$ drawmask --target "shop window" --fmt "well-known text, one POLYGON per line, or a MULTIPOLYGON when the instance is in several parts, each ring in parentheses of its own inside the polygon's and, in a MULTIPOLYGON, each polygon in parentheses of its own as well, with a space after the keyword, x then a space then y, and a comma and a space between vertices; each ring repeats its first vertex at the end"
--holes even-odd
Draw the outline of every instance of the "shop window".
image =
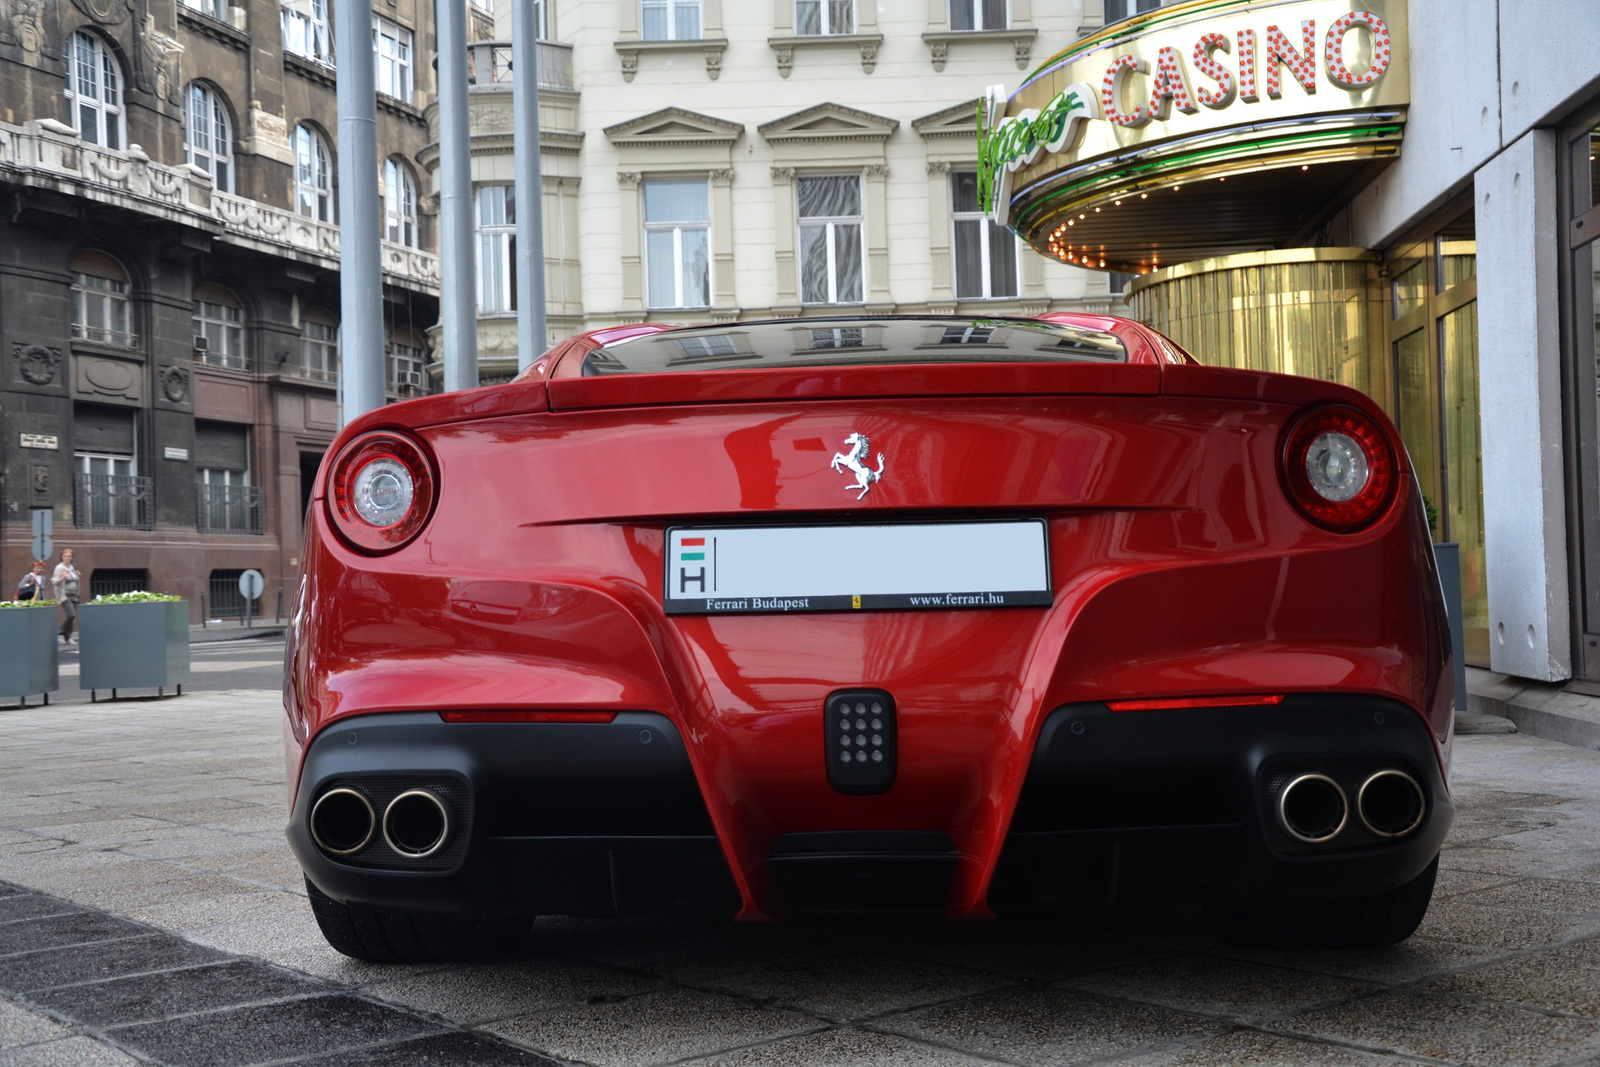
POLYGON ((800 35, 823 35, 854 34, 856 30, 855 0, 795 0, 795 32, 800 35))
POLYGON ((137 339, 131 331, 129 297, 129 278, 121 264, 111 257, 100 252, 84 251, 74 256, 70 266, 72 276, 71 299, 71 324, 74 337, 109 345, 134 346, 137 339))
POLYGON ((199 362, 241 370, 246 369, 243 341, 242 308, 233 294, 219 286, 207 284, 197 288, 193 302, 192 321, 196 358, 199 362))
POLYGON ((478 310, 482 313, 501 313, 516 311, 516 241, 515 188, 511 184, 481 185, 477 191, 478 269, 478 310))
POLYGON ((862 184, 859 175, 798 176, 796 183, 798 201, 802 302, 810 304, 834 304, 859 303, 863 300, 863 245, 862 184))
POLYGON ((692 40, 701 38, 701 0, 641 0, 643 39, 652 41, 671 40, 692 40))
POLYGON ((972 30, 1000 30, 1009 28, 1008 0, 950 0, 950 29, 955 31, 972 30))
POLYGON ((1018 294, 1018 243, 1010 231, 993 223, 979 205, 977 172, 952 172, 951 176, 953 209, 955 286, 958 299, 986 299, 1015 298, 1018 294))
POLYGON ((412 97, 412 34, 410 30, 381 17, 375 17, 373 31, 374 48, 376 55, 376 87, 378 92, 410 104, 412 97))
POLYGON ((85 142, 115 149, 121 148, 124 142, 123 130, 122 75, 118 61, 101 39, 81 30, 71 36, 67 58, 66 87, 70 121, 85 142))
POLYGON ((185 161, 211 173, 216 190, 233 193, 233 173, 231 120, 219 94, 201 83, 191 83, 185 91, 184 137, 185 161))
POLYGON ((281 12, 283 47, 286 52, 327 65, 332 65, 333 59, 330 25, 326 0, 292 0, 282 5, 281 12))
POLYGON ((701 308, 710 306, 709 203, 708 185, 704 179, 689 180, 649 180, 644 183, 644 204, 648 302, 652 308, 701 308))
POLYGON ((414 180, 408 167, 394 158, 385 161, 382 192, 385 208, 385 240, 413 248, 418 247, 418 233, 416 213, 416 188, 414 180))
POLYGON ((332 195, 334 166, 332 153, 325 139, 320 132, 303 124, 295 126, 294 138, 296 194, 294 207, 299 214, 323 222, 334 221, 334 201, 332 195))

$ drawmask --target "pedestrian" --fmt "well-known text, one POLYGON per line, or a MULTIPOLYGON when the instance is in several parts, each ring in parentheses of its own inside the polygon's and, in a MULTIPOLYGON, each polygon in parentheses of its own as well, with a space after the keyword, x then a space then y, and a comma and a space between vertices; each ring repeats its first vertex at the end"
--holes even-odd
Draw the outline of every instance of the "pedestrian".
POLYGON ((41 560, 33 560, 30 572, 19 581, 15 598, 18 601, 28 601, 44 598, 45 579, 44 572, 45 563, 41 560))
POLYGON ((61 561, 54 570, 51 581, 55 598, 60 604, 63 612, 60 634, 63 643, 69 643, 73 640, 72 633, 76 621, 79 596, 79 573, 73 564, 73 549, 63 549, 61 561))

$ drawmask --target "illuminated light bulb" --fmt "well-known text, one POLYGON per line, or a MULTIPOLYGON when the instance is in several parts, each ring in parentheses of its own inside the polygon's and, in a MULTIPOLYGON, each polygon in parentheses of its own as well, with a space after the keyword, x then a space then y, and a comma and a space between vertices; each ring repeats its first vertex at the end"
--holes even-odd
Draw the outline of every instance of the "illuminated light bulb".
POLYGON ((1093 209, 1095 213, 1100 213, 1101 209, 1100 207, 1097 207, 1093 209))
POLYGON ((1122 202, 1120 199, 1114 201, 1114 206, 1121 206, 1122 202))
POLYGON ((1147 198, 1148 194, 1146 193, 1141 193, 1139 198, 1143 199, 1147 198))
POLYGON ((1084 219, 1086 218, 1086 214, 1080 213, 1079 219, 1084 219))
POLYGON ((1308 171, 1309 168, 1308 165, 1302 165, 1301 169, 1304 173, 1304 171, 1308 171))

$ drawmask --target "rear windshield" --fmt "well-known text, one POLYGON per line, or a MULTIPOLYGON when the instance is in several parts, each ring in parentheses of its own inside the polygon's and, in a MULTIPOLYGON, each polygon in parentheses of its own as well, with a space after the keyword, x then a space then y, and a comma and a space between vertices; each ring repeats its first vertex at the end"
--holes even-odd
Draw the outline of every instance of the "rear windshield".
POLYGON ((952 363, 1081 362, 1126 363, 1128 350, 1114 334, 1072 325, 1016 319, 907 317, 877 318, 854 317, 756 322, 672 330, 623 340, 591 351, 584 358, 582 372, 585 376, 715 369, 952 363))

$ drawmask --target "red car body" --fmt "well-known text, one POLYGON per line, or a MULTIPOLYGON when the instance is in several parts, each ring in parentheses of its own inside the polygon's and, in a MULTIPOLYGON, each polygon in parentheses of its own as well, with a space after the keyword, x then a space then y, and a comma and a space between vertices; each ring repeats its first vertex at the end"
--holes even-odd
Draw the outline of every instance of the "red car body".
POLYGON ((1123 363, 911 362, 584 375, 585 355, 664 327, 629 326, 578 336, 549 351, 512 384, 435 396, 375 410, 346 428, 328 454, 311 508, 285 688, 292 844, 324 899, 390 912, 445 915, 612 914, 690 907, 694 888, 727 877, 710 910, 753 919, 851 907, 827 891, 830 880, 880 879, 864 907, 919 901, 952 917, 987 917, 1011 900, 1039 904, 1178 875, 1221 854, 1200 881, 1216 899, 1290 901, 1386 892, 1419 876, 1436 854, 1450 820, 1447 780, 1453 696, 1449 637, 1420 496, 1394 426, 1364 394, 1319 380, 1200 366, 1156 333, 1122 318, 1053 315, 1051 321, 1116 335, 1128 351, 1123 363), (1050 605, 993 609, 669 616, 663 605, 665 531, 679 525, 890 521, 924 518, 1044 518, 1048 527, 1050 605), (1284 759, 1390 761, 1424 784, 1426 818, 1398 844, 1367 838, 1324 854, 1277 834, 1264 782, 1258 738, 1281 730, 1284 759), (426 870, 329 855, 307 824, 329 781, 433 771, 455 776, 448 868, 426 870), (1294 419, 1330 404, 1357 411, 1378 429, 1398 463, 1391 496, 1373 521, 1352 533, 1322 528, 1295 506, 1281 457, 1294 419), (342 449, 377 430, 414 440, 432 467, 436 499, 413 541, 377 555, 340 537, 327 486, 342 449), (873 795, 840 793, 823 773, 828 695, 863 685, 891 694, 900 718, 893 787, 873 795), (594 758, 602 786, 577 780, 583 738, 652 732, 688 762, 693 793, 636 791, 624 751, 594 758), (828 459, 857 430, 887 457, 887 474, 859 500, 828 459), (715 847, 682 862, 649 854, 689 835, 656 816, 698 798, 715 847), (526 775, 563 786, 482 784, 483 762, 526 742, 526 775), (655 872, 626 884, 618 866, 668 872, 726 866, 643 907, 655 872), (1069 758, 1045 784, 1045 747, 1116 734, 1099 755, 1069 758), (1003 889, 1035 868, 1056 871, 1044 891, 1003 889), (1225 735, 1205 767, 1184 760, 1225 735), (567 754, 540 770, 543 750, 567 754), (1237 787, 1217 777, 1240 765, 1237 787))

